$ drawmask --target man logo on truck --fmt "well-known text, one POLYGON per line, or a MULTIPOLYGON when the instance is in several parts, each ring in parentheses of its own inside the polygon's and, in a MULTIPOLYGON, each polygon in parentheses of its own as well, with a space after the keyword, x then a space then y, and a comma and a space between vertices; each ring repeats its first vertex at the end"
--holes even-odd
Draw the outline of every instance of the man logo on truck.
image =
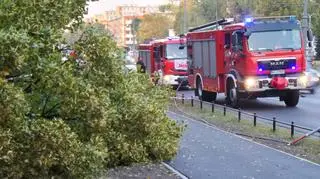
POLYGON ((284 65, 284 61, 274 61, 269 63, 271 64, 269 65, 274 66, 279 66, 282 65, 280 66, 284 65))

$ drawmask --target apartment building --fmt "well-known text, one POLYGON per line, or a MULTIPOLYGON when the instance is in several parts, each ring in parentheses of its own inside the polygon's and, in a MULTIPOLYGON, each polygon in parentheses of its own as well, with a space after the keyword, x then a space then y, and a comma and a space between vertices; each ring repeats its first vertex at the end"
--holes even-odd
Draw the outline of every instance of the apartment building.
POLYGON ((123 5, 116 7, 115 11, 107 11, 102 14, 96 15, 90 18, 85 19, 86 22, 91 23, 97 22, 104 25, 111 33, 119 46, 125 47, 129 47, 131 50, 137 43, 136 33, 135 35, 133 28, 134 19, 138 18, 142 18, 144 15, 148 14, 159 13, 159 7, 155 6, 147 6, 127 5, 123 5))

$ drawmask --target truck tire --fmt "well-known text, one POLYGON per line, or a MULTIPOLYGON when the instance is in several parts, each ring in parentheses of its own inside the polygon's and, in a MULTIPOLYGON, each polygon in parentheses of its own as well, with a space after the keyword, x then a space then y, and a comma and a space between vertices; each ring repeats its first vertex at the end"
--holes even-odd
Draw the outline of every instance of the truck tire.
POLYGON ((226 100, 227 104, 234 108, 238 108, 239 106, 239 101, 238 92, 232 80, 228 80, 227 87, 227 96, 226 100))
POLYGON ((199 80, 197 80, 197 83, 195 91, 195 95, 199 97, 199 100, 210 102, 215 101, 217 96, 217 93, 213 92, 203 91, 201 81, 199 80))
POLYGON ((197 86, 194 90, 194 96, 199 96, 197 86))
POLYGON ((284 97, 284 101, 287 107, 294 107, 298 104, 299 100, 300 94, 298 90, 291 90, 293 91, 288 91, 286 94, 285 99, 284 97))
POLYGON ((196 97, 197 96, 198 96, 200 100, 199 94, 199 90, 201 90, 201 94, 202 92, 202 86, 201 81, 199 77, 197 77, 196 83, 196 87, 194 91, 196 97), (200 87, 201 89, 199 89, 200 87))
POLYGON ((310 94, 315 94, 315 89, 313 88, 311 89, 310 90, 310 94))
POLYGON ((257 100, 258 97, 256 96, 251 96, 247 99, 252 100, 257 100))
POLYGON ((203 93, 201 81, 198 79, 196 84, 195 95, 196 96, 198 96, 199 100, 203 100, 203 93))

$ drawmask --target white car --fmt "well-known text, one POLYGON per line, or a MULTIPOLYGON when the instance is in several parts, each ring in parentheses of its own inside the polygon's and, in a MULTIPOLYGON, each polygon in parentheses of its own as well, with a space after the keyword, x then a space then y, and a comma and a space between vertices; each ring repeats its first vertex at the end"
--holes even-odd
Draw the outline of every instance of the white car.
POLYGON ((308 78, 307 89, 311 94, 314 94, 316 89, 320 83, 320 73, 318 71, 311 68, 309 70, 308 68, 306 72, 305 72, 308 78))
POLYGON ((136 72, 137 70, 137 68, 136 63, 134 58, 130 56, 126 56, 125 61, 125 71, 128 72, 132 71, 136 72))

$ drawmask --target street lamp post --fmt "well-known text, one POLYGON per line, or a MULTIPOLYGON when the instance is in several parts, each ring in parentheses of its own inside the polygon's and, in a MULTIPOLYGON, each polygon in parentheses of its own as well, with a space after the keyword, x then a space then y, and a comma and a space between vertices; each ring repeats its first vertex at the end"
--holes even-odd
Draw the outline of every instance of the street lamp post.
POLYGON ((311 67, 312 66, 311 62, 312 64, 311 60, 308 60, 311 54, 312 47, 309 47, 309 40, 312 40, 309 38, 311 34, 309 34, 310 30, 310 25, 308 11, 309 0, 304 0, 303 11, 302 24, 302 28, 304 37, 305 55, 307 57, 306 60, 307 67, 311 67))

